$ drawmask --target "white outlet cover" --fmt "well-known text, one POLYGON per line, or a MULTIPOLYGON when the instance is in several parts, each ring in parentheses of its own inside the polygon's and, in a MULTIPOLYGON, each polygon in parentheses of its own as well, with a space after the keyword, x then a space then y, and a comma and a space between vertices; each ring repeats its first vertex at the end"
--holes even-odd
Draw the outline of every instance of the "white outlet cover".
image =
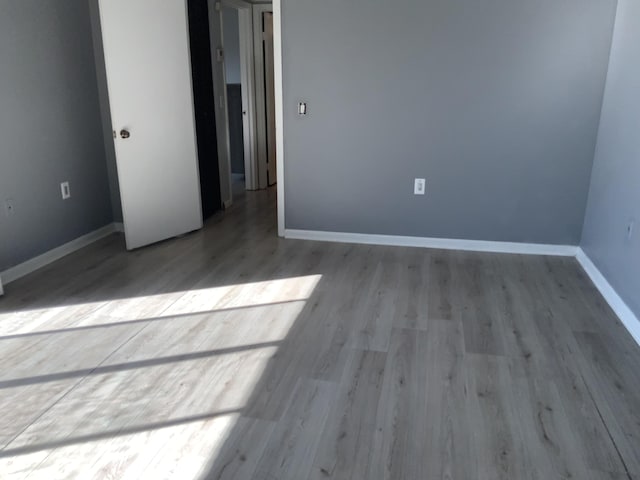
POLYGON ((67 199, 71 197, 70 187, 69 186, 69 182, 64 182, 60 184, 61 188, 62 197, 63 199, 67 199))
POLYGON ((416 178, 414 182, 414 194, 417 195, 425 195, 426 183, 426 179, 422 178, 416 178))

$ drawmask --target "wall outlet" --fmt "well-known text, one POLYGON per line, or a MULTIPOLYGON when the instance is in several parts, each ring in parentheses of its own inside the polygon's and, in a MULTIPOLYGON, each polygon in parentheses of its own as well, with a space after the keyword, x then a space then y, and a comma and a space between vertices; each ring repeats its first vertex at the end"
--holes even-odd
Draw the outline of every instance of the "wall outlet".
POLYGON ((630 219, 627 225, 627 239, 630 240, 633 238, 635 226, 635 219, 630 219))
POLYGON ((13 199, 8 198, 10 199, 5 199, 4 205, 5 215, 8 217, 13 216, 15 212, 14 202, 13 199))
POLYGON ((64 182, 60 184, 61 188, 62 199, 65 200, 70 198, 71 196, 70 188, 69 186, 69 182, 64 182))
POLYGON ((414 194, 417 195, 425 195, 426 184, 426 180, 423 178, 416 178, 414 182, 414 194))

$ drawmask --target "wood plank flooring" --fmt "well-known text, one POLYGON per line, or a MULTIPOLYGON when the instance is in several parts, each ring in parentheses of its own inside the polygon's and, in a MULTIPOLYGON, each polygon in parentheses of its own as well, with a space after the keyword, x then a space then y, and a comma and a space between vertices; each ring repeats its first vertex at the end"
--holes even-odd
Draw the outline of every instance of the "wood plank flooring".
POLYGON ((573 259, 292 241, 276 238, 275 191, 241 194, 231 209, 209 221, 203 231, 128 253, 121 235, 113 235, 8 286, 0 307, 0 479, 130 478, 302 480, 309 479, 640 479, 640 350, 573 259))

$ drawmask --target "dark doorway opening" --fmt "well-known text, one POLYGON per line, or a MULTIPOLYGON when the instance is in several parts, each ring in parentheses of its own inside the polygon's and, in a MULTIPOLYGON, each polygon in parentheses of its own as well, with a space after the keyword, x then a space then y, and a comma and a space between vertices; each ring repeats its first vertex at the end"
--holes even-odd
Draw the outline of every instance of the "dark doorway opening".
POLYGON ((209 23, 208 0, 188 0, 188 13, 195 117, 203 219, 207 219, 222 208, 220 184, 219 162, 217 142, 215 112, 216 106, 214 90, 209 23))

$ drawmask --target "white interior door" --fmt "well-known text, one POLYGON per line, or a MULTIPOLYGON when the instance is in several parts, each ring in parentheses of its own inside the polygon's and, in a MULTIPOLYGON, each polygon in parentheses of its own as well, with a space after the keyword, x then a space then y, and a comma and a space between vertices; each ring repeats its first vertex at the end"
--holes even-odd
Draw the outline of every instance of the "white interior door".
POLYGON ((277 179, 276 166, 276 137, 275 114, 275 90, 274 67, 274 46, 273 23, 273 12, 264 12, 264 27, 265 87, 266 111, 267 143, 267 181, 269 186, 274 185, 277 179))
POLYGON ((194 115, 186 0, 100 0, 100 14, 113 130, 122 203, 125 235, 128 249, 136 248, 202 228, 202 218, 194 115))
POLYGON ((254 84, 253 51, 253 25, 251 4, 242 1, 244 7, 238 9, 239 17, 239 35, 242 107, 243 111, 243 136, 245 167, 245 185, 247 190, 257 190, 256 148, 255 141, 255 105, 254 94, 255 88, 254 84))

